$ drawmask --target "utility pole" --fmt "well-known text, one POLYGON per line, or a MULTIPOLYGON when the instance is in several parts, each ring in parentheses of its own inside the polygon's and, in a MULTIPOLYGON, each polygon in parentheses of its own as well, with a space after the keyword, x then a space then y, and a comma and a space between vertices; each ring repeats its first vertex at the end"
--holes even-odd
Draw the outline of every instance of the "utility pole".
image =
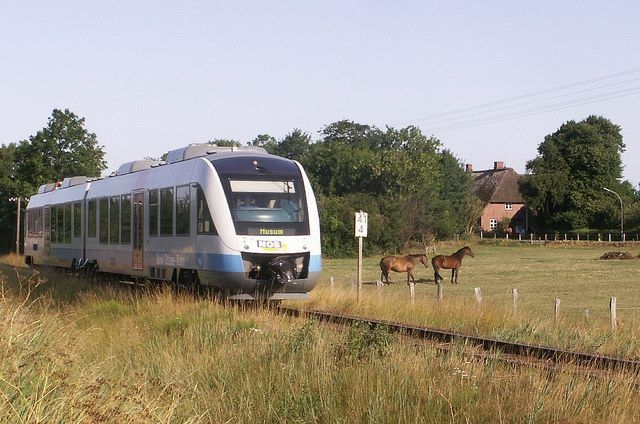
POLYGON ((18 197, 10 197, 9 201, 18 203, 17 204, 17 208, 16 227, 16 255, 20 254, 19 248, 20 236, 21 211, 21 202, 22 198, 18 197))

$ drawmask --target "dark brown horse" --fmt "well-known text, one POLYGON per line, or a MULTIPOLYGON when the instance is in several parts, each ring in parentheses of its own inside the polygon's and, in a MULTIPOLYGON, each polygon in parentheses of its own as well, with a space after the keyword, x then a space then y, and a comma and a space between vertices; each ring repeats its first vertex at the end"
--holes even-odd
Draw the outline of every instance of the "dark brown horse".
POLYGON ((439 280, 443 280, 442 276, 438 272, 442 269, 452 269, 452 277, 451 282, 457 284, 457 278, 459 269, 462 263, 462 259, 467 255, 474 257, 473 253, 469 246, 465 246, 450 256, 440 255, 433 257, 431 261, 434 271, 434 279, 436 284, 438 284, 439 280))
POLYGON ((422 254, 412 254, 400 257, 396 256, 385 256, 380 260, 381 278, 383 284, 386 277, 386 283, 389 284, 389 271, 392 270, 396 272, 407 272, 407 284, 409 284, 410 279, 415 282, 413 271, 416 263, 420 262, 426 267, 428 267, 428 259, 426 255, 422 254))

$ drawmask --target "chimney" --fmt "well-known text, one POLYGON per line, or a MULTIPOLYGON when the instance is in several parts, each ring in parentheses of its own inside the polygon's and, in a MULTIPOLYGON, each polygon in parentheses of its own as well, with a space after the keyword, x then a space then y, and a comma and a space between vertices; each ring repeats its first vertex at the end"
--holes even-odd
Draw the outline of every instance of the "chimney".
POLYGON ((473 172, 473 165, 471 163, 467 163, 465 166, 465 168, 466 172, 471 173, 473 172))
POLYGON ((503 161, 495 161, 494 164, 494 170, 498 170, 506 168, 503 161))

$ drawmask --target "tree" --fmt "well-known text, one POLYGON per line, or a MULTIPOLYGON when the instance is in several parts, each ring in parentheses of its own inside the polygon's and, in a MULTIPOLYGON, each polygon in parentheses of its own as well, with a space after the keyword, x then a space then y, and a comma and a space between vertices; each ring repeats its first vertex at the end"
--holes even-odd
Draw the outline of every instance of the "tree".
POLYGON ((332 255, 351 253, 354 241, 351 221, 354 211, 360 208, 369 212, 371 231, 368 245, 385 251, 396 250, 412 242, 420 243, 426 234, 435 234, 439 237, 444 238, 463 233, 466 228, 466 206, 474 198, 471 177, 464 170, 460 161, 447 150, 440 152, 440 140, 423 135, 419 128, 411 126, 399 129, 388 127, 384 130, 350 121, 340 121, 327 126, 321 131, 322 139, 310 145, 307 153, 303 155, 301 160, 321 201, 320 211, 323 235, 323 248, 332 255))
POLYGON ((218 138, 216 139, 210 140, 206 143, 213 145, 215 145, 221 147, 238 147, 242 145, 239 141, 231 139, 222 139, 218 138))
POLYGON ((88 132, 84 125, 85 119, 79 117, 67 109, 63 111, 54 109, 46 127, 36 133, 27 140, 21 141, 15 151, 15 177, 18 184, 22 185, 32 193, 43 183, 59 181, 66 177, 77 176, 98 177, 106 167, 104 159, 105 153, 102 146, 98 145, 96 134, 88 132))
POLYGON ((281 142, 277 144, 274 154, 290 159, 299 161, 302 160, 303 156, 307 154, 311 143, 311 136, 307 133, 295 128, 291 133, 287 134, 281 142))
POLYGON ((621 155, 625 147, 619 127, 606 118, 597 116, 590 116, 581 122, 567 121, 554 133, 546 136, 538 148, 539 155, 526 164, 527 173, 520 182, 520 189, 528 205, 536 211, 540 226, 547 230, 559 230, 593 228, 601 228, 611 225, 610 219, 616 208, 615 199, 603 190, 605 186, 628 197, 634 195, 620 182, 622 175, 622 166, 621 155))
POLYGON ((15 241, 14 236, 15 232, 16 212, 16 204, 8 200, 8 198, 25 196, 29 194, 21 187, 19 182, 15 178, 15 157, 16 143, 11 143, 7 145, 0 146, 0 227, 6 229, 0 236, 0 252, 7 252, 12 250, 15 241))
POLYGON ((8 202, 8 197, 27 197, 33 194, 41 184, 58 181, 66 177, 77 176, 97 177, 106 167, 103 147, 98 145, 96 135, 87 131, 84 126, 84 119, 67 110, 54 109, 46 127, 19 143, 0 147, 0 223, 6 230, 0 236, 0 249, 8 251, 14 242, 16 211, 16 204, 8 202))
POLYGON ((247 143, 251 146, 262 147, 266 149, 270 153, 275 155, 275 150, 278 143, 275 138, 267 134, 260 134, 249 143, 247 143))

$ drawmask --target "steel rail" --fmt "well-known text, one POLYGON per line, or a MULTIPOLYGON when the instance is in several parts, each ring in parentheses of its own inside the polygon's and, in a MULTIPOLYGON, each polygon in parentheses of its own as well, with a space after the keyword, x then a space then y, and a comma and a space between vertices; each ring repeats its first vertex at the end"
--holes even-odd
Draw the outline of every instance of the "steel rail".
POLYGON ((640 369, 640 361, 636 360, 560 349, 539 345, 534 345, 481 337, 447 331, 415 326, 397 322, 359 317, 339 314, 317 310, 305 310, 283 307, 277 307, 278 311, 287 315, 299 317, 303 316, 315 318, 321 321, 341 325, 350 325, 360 322, 369 323, 372 327, 384 326, 392 333, 419 339, 428 340, 444 343, 460 342, 479 347, 486 351, 497 352, 513 356, 532 358, 557 364, 568 364, 591 367, 595 369, 621 371, 638 373, 640 369))

